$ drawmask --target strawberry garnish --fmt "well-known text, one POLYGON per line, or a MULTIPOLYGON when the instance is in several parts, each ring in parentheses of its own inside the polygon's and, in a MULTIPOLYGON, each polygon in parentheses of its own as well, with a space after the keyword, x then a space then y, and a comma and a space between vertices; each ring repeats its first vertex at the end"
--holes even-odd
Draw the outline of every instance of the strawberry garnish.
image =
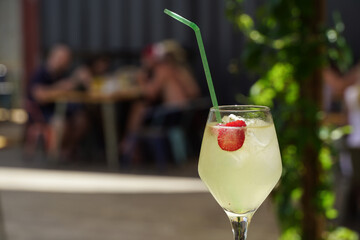
POLYGON ((244 142, 245 138, 245 129, 242 127, 246 127, 246 123, 242 120, 238 120, 224 124, 218 124, 219 128, 218 140, 218 144, 222 150, 229 151, 235 151, 241 148, 244 142))

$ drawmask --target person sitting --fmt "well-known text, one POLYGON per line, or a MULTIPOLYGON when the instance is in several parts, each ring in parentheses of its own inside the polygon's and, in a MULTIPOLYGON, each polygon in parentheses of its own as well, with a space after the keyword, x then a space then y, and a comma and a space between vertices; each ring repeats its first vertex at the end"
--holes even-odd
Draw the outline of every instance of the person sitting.
POLYGON ((87 60, 86 66, 87 65, 92 77, 92 79, 90 85, 90 91, 94 93, 99 93, 99 94, 103 93, 104 89, 104 85, 106 84, 107 77, 109 73, 110 64, 110 60, 106 55, 102 54, 100 55, 96 55, 87 60))
POLYGON ((191 100, 199 96, 200 91, 198 86, 186 63, 184 50, 175 42, 168 40, 163 42, 146 47, 142 55, 142 68, 139 72, 137 79, 139 85, 142 90, 144 98, 135 104, 129 118, 128 126, 128 130, 136 132, 142 124, 146 113, 150 115, 153 108, 162 105, 174 107, 180 107, 186 105, 191 100))
POLYGON ((123 151, 126 161, 130 161, 131 158, 137 143, 137 135, 146 120, 153 118, 154 110, 160 106, 164 106, 172 109, 184 107, 193 99, 199 96, 200 92, 199 88, 185 61, 185 54, 183 49, 180 45, 173 41, 168 40, 146 47, 142 55, 142 68, 139 72, 137 80, 140 87, 143 93, 143 99, 133 104, 128 120, 126 137, 122 145, 123 151))
POLYGON ((140 86, 144 93, 145 99, 149 104, 159 102, 166 105, 178 106, 185 105, 190 100, 198 96, 199 94, 199 88, 185 61, 184 50, 175 42, 168 40, 153 46, 145 52, 143 59, 143 69, 140 73, 138 79, 140 86))
POLYGON ((71 89, 73 85, 66 76, 66 74, 71 62, 71 50, 67 46, 63 45, 55 45, 51 50, 46 61, 46 63, 39 67, 29 82, 28 93, 29 100, 34 104, 36 104, 40 111, 45 122, 49 123, 54 115, 55 109, 54 99, 65 91, 71 89))
POLYGON ((360 218, 360 66, 359 64, 353 68, 346 76, 353 78, 354 84, 346 88, 344 92, 344 98, 347 109, 348 121, 349 125, 352 127, 352 131, 347 138, 347 146, 350 154, 351 160, 351 177, 350 190, 347 204, 348 206, 347 212, 348 216, 351 221, 356 220, 356 218, 360 218))
MULTIPOLYGON (((62 152, 64 156, 68 156, 73 152, 79 141, 82 137, 87 127, 86 118, 82 112, 80 106, 76 104, 69 104, 66 108, 66 122, 59 122, 55 117, 55 103, 58 97, 65 95, 67 91, 73 90, 77 87, 73 77, 66 76, 71 63, 72 55, 70 48, 68 46, 59 44, 54 46, 50 51, 45 63, 38 68, 30 80, 28 90, 26 107, 29 114, 29 125, 35 126, 29 130, 30 137, 35 132, 44 131, 43 135, 47 152, 51 154, 55 152, 58 146, 62 145, 62 152), (59 134, 63 135, 62 139, 63 143, 56 143, 59 134)), ((38 133, 34 135, 40 135, 38 133)))

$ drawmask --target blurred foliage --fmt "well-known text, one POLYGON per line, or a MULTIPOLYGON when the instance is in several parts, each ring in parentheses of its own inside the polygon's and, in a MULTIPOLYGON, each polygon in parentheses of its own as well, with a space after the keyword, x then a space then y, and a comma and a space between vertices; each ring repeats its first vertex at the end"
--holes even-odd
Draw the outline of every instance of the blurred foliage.
POLYGON ((339 227, 328 235, 327 240, 359 240, 359 239, 358 235, 348 229, 341 227, 339 227))
MULTIPOLYGON (((333 190, 333 178, 332 169, 335 162, 334 152, 331 147, 332 141, 337 139, 350 129, 344 128, 331 129, 320 124, 323 116, 317 102, 303 94, 305 86, 313 86, 308 82, 323 68, 329 66, 335 67, 342 72, 346 72, 352 62, 351 53, 342 34, 345 27, 338 13, 333 14, 334 27, 314 26, 314 0, 272 0, 264 1, 253 14, 246 13, 244 9, 244 0, 227 0, 227 15, 230 20, 246 37, 246 41, 241 58, 242 65, 256 75, 258 79, 252 87, 249 98, 239 95, 238 99, 261 105, 266 105, 272 107, 282 155, 283 165, 283 171, 281 183, 273 194, 282 231, 281 239, 288 240, 305 239, 302 227, 303 211, 301 204, 301 198, 303 194, 302 173, 304 166, 301 160, 307 154, 305 150, 308 143, 312 144, 316 151, 321 169, 317 188, 312 200, 315 204, 318 214, 329 220, 337 217, 337 211, 333 208, 335 197, 333 190), (304 119, 309 123, 306 127, 302 124, 304 119)), ((322 233, 323 239, 358 239, 355 233, 344 228, 336 228, 322 233)), ((234 66, 237 61, 233 60, 229 69, 240 69, 234 66)), ((329 224, 328 229, 333 229, 329 224)), ((322 89, 318 89, 319 95, 322 89)))

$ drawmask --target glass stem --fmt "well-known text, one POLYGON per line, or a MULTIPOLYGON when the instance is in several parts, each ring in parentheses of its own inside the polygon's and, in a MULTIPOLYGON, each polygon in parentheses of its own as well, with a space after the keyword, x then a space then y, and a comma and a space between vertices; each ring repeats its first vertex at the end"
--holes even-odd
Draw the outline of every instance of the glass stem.
POLYGON ((248 212, 243 214, 236 214, 226 211, 225 211, 228 216, 232 227, 234 238, 236 240, 246 240, 247 236, 247 230, 250 223, 252 217, 255 211, 248 212))

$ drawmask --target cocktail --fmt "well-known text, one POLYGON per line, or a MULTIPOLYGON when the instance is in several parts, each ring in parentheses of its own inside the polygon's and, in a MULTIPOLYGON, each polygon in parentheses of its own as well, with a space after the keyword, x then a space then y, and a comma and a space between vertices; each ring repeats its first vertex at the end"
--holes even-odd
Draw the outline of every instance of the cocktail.
POLYGON ((242 239, 246 239, 247 228, 253 214, 266 198, 279 180, 282 171, 281 158, 276 133, 269 108, 260 106, 242 106, 221 106, 217 109, 211 107, 204 133, 199 160, 199 175, 221 207, 224 209, 232 224, 235 240, 242 239), (220 114, 222 121, 218 123, 215 113, 217 110, 220 114))
POLYGON ((266 198, 279 180, 282 171, 281 158, 276 133, 269 107, 244 105, 218 106, 216 97, 199 27, 194 23, 173 12, 165 9, 165 13, 188 26, 194 30, 199 47, 212 102, 214 107, 210 109, 202 143, 199 162, 199 175, 216 200, 225 211, 231 222, 235 240, 246 240, 247 228, 254 213, 266 198))

